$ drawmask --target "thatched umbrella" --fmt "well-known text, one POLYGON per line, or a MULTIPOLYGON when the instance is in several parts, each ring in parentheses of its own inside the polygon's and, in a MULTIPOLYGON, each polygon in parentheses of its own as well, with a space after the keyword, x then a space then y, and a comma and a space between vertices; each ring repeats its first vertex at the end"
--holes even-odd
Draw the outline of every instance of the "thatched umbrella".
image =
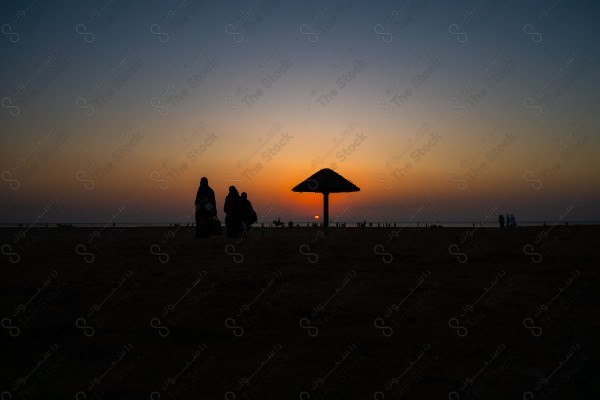
POLYGON ((325 168, 317 172, 293 188, 292 191, 297 192, 309 192, 322 193, 324 197, 324 233, 328 234, 329 213, 328 210, 328 198, 330 193, 351 192, 360 191, 360 188, 329 168, 325 168))

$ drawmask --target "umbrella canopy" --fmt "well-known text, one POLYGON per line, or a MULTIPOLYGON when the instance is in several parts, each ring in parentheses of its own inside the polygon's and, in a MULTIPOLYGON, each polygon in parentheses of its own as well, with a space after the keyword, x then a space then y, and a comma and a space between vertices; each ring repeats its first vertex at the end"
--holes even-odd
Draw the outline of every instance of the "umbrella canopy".
POLYGON ((299 192, 308 192, 323 193, 324 199, 324 221, 323 226, 325 234, 328 234, 329 213, 328 212, 328 197, 330 193, 351 192, 359 191, 361 189, 331 169, 325 168, 317 172, 293 188, 292 191, 299 192))
POLYGON ((351 192, 360 191, 360 188, 355 185, 336 172, 328 168, 324 168, 317 172, 293 188, 292 191, 299 192, 333 193, 340 192, 351 192))

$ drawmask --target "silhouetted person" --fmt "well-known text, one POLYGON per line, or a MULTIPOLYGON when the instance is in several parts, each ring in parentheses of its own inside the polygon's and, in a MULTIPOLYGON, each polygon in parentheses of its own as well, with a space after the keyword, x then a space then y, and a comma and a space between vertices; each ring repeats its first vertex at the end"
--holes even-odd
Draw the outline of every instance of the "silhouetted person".
POLYGON ((500 214, 499 217, 498 222, 499 220, 499 224, 501 228, 504 228, 505 224, 505 220, 503 214, 500 214))
POLYGON ((195 214, 196 228, 196 238, 208 238, 210 235, 212 225, 212 221, 217 214, 216 207, 216 203, 214 191, 209 187, 207 177, 202 177, 200 181, 200 185, 196 194, 195 205, 196 210, 195 214))
POLYGON ((513 213, 512 215, 511 213, 510 218, 510 225, 514 227, 516 227, 516 221, 513 213))
POLYGON ((252 204, 247 198, 247 193, 242 191, 241 198, 241 204, 242 220, 244 224, 244 230, 249 231, 253 223, 257 222, 257 214, 253 208, 252 204))
POLYGON ((241 198, 235 186, 229 186, 229 193, 226 197, 224 206, 224 210, 226 214, 225 222, 227 229, 227 237, 240 237, 242 230, 242 215, 241 198))

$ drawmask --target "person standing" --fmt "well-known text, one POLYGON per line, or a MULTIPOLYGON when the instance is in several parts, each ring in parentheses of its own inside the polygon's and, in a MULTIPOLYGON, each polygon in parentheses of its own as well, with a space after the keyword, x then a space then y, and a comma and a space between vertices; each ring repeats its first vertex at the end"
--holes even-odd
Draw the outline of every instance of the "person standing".
POLYGON ((242 192, 241 197, 241 202, 242 220, 244 224, 244 231, 249 232, 253 223, 257 222, 257 214, 253 208, 252 203, 248 200, 246 192, 242 192))
POLYGON ((217 214, 215 195, 213 190, 209 187, 207 177, 202 177, 200 181, 200 185, 197 192, 195 202, 196 238, 208 238, 210 235, 212 225, 212 221, 217 214))
POLYGON ((229 193, 226 197, 224 206, 224 210, 226 214, 225 221, 227 232, 227 237, 240 237, 242 230, 242 215, 241 198, 235 186, 229 186, 229 193))

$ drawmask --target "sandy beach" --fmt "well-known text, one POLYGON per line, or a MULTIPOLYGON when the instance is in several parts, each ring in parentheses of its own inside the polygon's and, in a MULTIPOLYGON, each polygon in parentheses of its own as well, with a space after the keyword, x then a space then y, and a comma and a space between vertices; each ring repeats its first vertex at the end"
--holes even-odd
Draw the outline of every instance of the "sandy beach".
POLYGON ((407 398, 492 399, 590 399, 598 397, 598 331, 600 226, 571 226, 542 228, 333 228, 327 238, 314 228, 253 230, 248 238, 230 240, 224 236, 195 240, 193 228, 60 228, 2 229, 2 300, 2 399, 70 398, 81 399, 375 399, 407 398))

